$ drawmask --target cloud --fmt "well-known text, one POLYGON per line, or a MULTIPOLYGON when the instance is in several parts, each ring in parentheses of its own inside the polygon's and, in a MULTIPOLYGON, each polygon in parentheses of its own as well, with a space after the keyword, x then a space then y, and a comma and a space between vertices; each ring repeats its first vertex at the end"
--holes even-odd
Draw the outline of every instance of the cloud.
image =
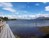
POLYGON ((11 8, 2 8, 2 9, 15 13, 17 11, 11 8))
POLYGON ((17 15, 16 18, 19 19, 34 19, 35 16, 33 15, 17 15))
POLYGON ((41 2, 45 4, 48 2, 41 2))
POLYGON ((0 7, 13 7, 13 5, 11 3, 7 2, 0 2, 0 7))
POLYGON ((15 11, 17 10, 13 9, 13 7, 12 3, 4 2, 0 2, 0 8, 1 6, 3 10, 5 10, 9 11, 13 13, 17 12, 15 11))
POLYGON ((39 17, 49 17, 49 14, 42 14, 38 13, 40 14, 36 14, 32 15, 34 14, 30 15, 17 15, 16 18, 19 19, 35 19, 39 17))
POLYGON ((49 11, 49 6, 46 6, 45 9, 45 11, 49 11))
POLYGON ((49 17, 49 14, 40 14, 40 13, 35 16, 37 17, 49 17))

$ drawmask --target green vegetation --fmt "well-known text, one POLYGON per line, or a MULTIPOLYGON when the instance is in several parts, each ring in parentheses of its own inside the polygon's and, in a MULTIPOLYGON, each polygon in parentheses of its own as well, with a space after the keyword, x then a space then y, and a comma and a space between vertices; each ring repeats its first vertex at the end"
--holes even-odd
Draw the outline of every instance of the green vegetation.
POLYGON ((3 20, 7 21, 9 19, 6 17, 4 17, 3 20))
POLYGON ((0 19, 3 19, 4 21, 13 20, 17 20, 15 19, 8 19, 8 17, 0 17, 0 19))
POLYGON ((0 19, 1 19, 5 21, 9 20, 8 19, 7 17, 0 17, 0 19))

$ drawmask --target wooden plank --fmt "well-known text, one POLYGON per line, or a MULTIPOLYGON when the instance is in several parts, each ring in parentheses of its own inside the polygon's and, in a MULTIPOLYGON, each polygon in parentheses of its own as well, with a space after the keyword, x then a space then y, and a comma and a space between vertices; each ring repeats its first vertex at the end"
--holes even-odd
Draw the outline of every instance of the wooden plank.
POLYGON ((5 28, 4 26, 1 34, 1 38, 7 38, 7 30, 6 25, 5 28))
POLYGON ((8 24, 7 24, 8 27, 8 34, 9 34, 8 36, 10 35, 11 38, 15 38, 15 37, 12 32, 8 24), (10 33, 10 34, 9 34, 10 33))
POLYGON ((4 27, 3 28, 3 29, 0 34, 0 38, 15 38, 15 37, 8 24, 5 23, 4 27))

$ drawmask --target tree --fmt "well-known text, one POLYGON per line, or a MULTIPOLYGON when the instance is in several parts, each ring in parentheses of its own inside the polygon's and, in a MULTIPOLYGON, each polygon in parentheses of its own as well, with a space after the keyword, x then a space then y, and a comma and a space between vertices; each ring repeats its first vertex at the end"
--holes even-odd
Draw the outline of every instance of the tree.
POLYGON ((3 20, 7 21, 9 19, 6 17, 4 17, 3 20))

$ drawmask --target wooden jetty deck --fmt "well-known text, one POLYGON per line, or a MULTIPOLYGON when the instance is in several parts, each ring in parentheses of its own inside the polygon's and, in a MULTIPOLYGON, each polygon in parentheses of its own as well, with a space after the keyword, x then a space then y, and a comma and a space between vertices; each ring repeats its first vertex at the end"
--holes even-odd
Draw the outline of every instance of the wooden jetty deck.
POLYGON ((15 38, 15 37, 9 26, 6 22, 3 23, 6 25, 4 25, 2 29, 1 27, 0 38, 15 38))

